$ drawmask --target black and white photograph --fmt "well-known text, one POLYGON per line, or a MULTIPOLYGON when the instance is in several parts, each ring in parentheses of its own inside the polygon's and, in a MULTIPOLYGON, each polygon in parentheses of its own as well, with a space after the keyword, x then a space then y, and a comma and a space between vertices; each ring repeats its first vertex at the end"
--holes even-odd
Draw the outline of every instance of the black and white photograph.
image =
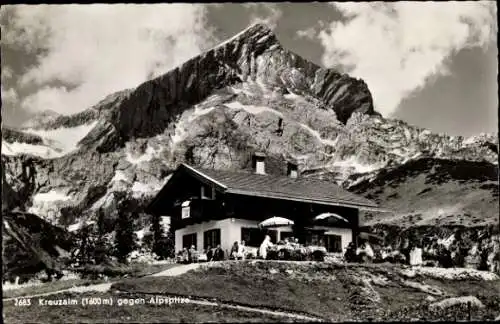
POLYGON ((493 1, 322 2, 11 4, 0 6, 1 48, 2 295, 3 323, 212 323, 313 322, 500 321, 500 246, 497 3, 493 1))

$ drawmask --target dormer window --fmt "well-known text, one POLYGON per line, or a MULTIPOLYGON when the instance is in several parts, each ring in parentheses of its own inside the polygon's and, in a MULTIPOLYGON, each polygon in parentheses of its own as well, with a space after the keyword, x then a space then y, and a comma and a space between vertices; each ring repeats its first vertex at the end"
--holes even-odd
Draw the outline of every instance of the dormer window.
POLYGON ((288 162, 287 165, 287 175, 291 178, 297 178, 298 176, 298 166, 297 164, 292 162, 288 162))
POLYGON ((202 185, 201 184, 200 191, 200 199, 215 199, 215 188, 210 186, 202 185))
POLYGON ((265 154, 260 152, 255 152, 252 158, 252 166, 255 174, 266 174, 265 167, 265 160, 266 156, 265 154))

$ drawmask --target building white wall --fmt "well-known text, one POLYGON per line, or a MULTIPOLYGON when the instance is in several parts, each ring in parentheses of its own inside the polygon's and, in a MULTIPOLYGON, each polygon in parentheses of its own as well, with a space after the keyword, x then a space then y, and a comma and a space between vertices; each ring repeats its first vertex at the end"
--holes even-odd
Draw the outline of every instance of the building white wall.
POLYGON ((258 221, 230 218, 222 220, 215 220, 186 226, 186 227, 175 231, 175 250, 176 252, 182 249, 183 236, 189 234, 197 233, 197 250, 202 250, 204 245, 203 238, 204 240, 204 232, 213 229, 221 229, 221 247, 225 252, 230 250, 235 241, 241 242, 241 227, 247 227, 258 228, 258 221))
MULTIPOLYGON (((241 227, 258 228, 258 221, 248 220, 233 218, 228 218, 221 220, 214 220, 205 222, 198 224, 189 225, 184 228, 175 231, 175 251, 177 252, 182 249, 183 235, 197 233, 197 250, 202 250, 204 246, 204 232, 213 229, 221 229, 221 247, 226 253, 231 250, 231 248, 235 241, 241 242, 241 227)), ((326 230, 325 234, 337 235, 341 236, 341 245, 344 253, 347 248, 348 244, 352 241, 353 237, 352 229, 346 228, 322 227, 315 226, 314 229, 324 229, 326 230)), ((283 226, 285 227, 272 228, 278 230, 278 240, 279 238, 279 232, 293 231, 291 226, 283 226)))

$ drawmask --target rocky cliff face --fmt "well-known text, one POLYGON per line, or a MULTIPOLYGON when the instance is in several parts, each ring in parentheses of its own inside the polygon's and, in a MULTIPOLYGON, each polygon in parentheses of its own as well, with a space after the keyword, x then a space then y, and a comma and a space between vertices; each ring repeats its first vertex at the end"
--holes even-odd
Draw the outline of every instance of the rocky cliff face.
MULTIPOLYGON (((53 222, 67 226, 86 218, 95 217, 95 211, 101 207, 110 215, 115 212, 120 199, 134 200, 141 209, 145 206, 168 179, 170 173, 181 161, 208 168, 241 169, 248 167, 251 151, 263 151, 276 160, 297 159, 303 176, 324 177, 348 186, 355 186, 357 192, 370 196, 381 177, 391 177, 391 168, 411 166, 414 161, 460 160, 466 163, 484 163, 497 170, 498 136, 485 135, 467 139, 432 133, 397 120, 385 119, 373 110, 371 95, 365 82, 331 70, 321 68, 283 48, 273 33, 266 26, 254 25, 222 44, 194 58, 162 76, 131 89, 112 94, 83 112, 69 116, 46 114, 18 130, 2 131, 2 170, 6 195, 2 190, 2 201, 9 207, 27 210, 53 222)), ((481 185, 492 186, 499 183, 488 176, 460 183, 472 183, 465 191, 471 193, 481 185)), ((407 175, 396 189, 404 202, 406 195, 415 195, 402 183, 414 181, 407 175)), ((480 221, 491 222, 491 209, 486 208, 475 216, 480 221)), ((492 205, 499 199, 497 195, 483 203, 492 205)), ((392 200, 382 194, 379 201, 383 204, 392 200)), ((445 164, 439 171, 443 174, 450 172, 445 164)), ((439 205, 439 199, 433 199, 432 204, 439 205)), ((444 182, 455 181, 443 176, 444 182)), ((453 190, 448 199, 459 192, 453 190)), ((404 207, 399 213, 409 213, 404 207)))

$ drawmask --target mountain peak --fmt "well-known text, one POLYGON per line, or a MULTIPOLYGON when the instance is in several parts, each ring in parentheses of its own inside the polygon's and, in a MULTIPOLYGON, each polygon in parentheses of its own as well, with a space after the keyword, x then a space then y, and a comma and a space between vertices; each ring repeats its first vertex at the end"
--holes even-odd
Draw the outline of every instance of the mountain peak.
POLYGON ((272 34, 274 35, 272 28, 265 24, 261 23, 253 23, 243 30, 241 33, 246 33, 250 34, 257 33, 263 34, 262 33, 272 34))
POLYGON ((271 46, 273 44, 277 44, 278 42, 277 38, 272 29, 268 26, 264 24, 260 23, 256 23, 249 26, 238 33, 217 45, 214 49, 217 49, 233 43, 237 43, 258 44, 267 43, 267 46, 271 46))

